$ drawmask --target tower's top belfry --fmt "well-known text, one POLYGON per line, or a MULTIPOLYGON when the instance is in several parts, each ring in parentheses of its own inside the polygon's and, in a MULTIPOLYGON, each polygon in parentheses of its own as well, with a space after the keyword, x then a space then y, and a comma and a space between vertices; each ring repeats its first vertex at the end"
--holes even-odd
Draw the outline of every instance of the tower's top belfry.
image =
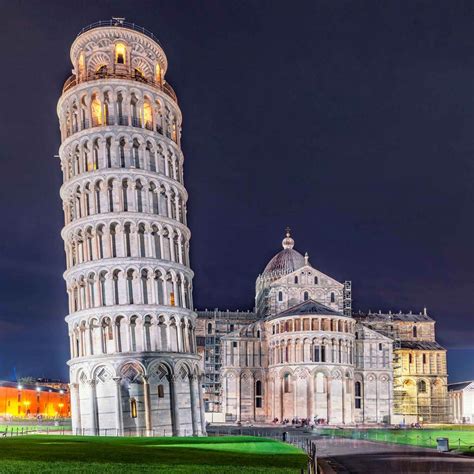
POLYGON ((92 24, 82 29, 71 46, 70 56, 73 66, 72 75, 64 85, 63 92, 80 83, 101 78, 130 78, 159 88, 176 101, 176 95, 165 79, 168 63, 164 50, 155 35, 144 28, 140 27, 133 23, 126 22, 122 19, 113 19, 108 21, 100 21, 92 24))

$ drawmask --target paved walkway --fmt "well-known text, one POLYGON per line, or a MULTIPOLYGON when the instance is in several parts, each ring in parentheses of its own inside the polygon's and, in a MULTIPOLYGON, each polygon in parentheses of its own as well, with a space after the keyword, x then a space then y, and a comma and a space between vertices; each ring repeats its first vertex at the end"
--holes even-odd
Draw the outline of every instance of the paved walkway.
POLYGON ((384 474, 395 473, 409 474, 414 473, 474 473, 474 458, 448 454, 438 453, 432 449, 390 444, 377 443, 368 441, 344 439, 340 438, 332 439, 320 438, 316 440, 318 458, 326 459, 336 473, 359 473, 363 474, 378 473, 384 474))

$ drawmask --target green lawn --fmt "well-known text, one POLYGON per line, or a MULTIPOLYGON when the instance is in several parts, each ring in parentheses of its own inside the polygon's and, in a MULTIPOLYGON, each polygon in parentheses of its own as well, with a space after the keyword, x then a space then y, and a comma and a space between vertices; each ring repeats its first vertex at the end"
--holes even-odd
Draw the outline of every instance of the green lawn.
POLYGON ((172 473, 214 474, 235 473, 299 473, 306 465, 306 455, 294 446, 263 438, 246 436, 236 437, 169 438, 144 438, 86 437, 47 435, 32 435, 0 439, 0 473, 90 473, 147 473, 151 472, 172 473))
POLYGON ((474 455, 474 427, 446 426, 434 428, 412 429, 386 430, 384 429, 367 429, 363 430, 349 429, 323 429, 321 433, 332 435, 357 439, 363 439, 401 444, 405 444, 435 448, 436 446, 436 438, 441 437, 445 437, 449 439, 449 444, 451 449, 459 450, 466 454, 474 455))

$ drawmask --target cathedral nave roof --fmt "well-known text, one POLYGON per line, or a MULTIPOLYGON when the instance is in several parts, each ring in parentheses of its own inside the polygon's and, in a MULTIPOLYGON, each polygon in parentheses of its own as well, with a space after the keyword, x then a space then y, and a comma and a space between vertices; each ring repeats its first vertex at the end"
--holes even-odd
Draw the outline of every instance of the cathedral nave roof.
POLYGON ((401 349, 424 350, 445 350, 445 348, 435 341, 401 341, 401 349))

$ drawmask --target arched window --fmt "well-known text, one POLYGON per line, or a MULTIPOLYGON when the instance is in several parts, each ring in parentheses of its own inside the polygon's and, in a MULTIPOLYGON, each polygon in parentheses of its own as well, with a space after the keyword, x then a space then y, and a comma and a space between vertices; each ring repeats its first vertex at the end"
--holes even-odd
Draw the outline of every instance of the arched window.
POLYGON ((102 124, 103 123, 102 118, 102 108, 100 100, 96 97, 94 95, 94 97, 91 103, 92 127, 93 126, 98 126, 102 124))
POLYGON ((426 382, 424 380, 420 380, 418 383, 418 391, 421 393, 426 393, 427 389, 426 382))
POLYGON ((417 326, 413 326, 413 337, 416 338, 417 338, 417 326))
POLYGON ((153 115, 152 108, 150 103, 147 99, 144 103, 144 123, 145 127, 149 130, 153 130, 153 115))
POLYGON ((413 360, 412 354, 409 354, 409 364, 412 364, 413 360))
POLYGON ((362 391, 361 382, 357 381, 355 383, 354 389, 355 388, 354 393, 355 391, 355 408, 357 409, 361 409, 362 407, 362 394, 361 396, 362 391))
POLYGON ((133 398, 131 398, 130 401, 130 407, 131 417, 133 418, 137 418, 137 403, 135 399, 133 398))
POLYGON ((256 337, 259 338, 260 338, 260 330, 257 330, 256 337))
POLYGON ((283 301, 283 293, 284 292, 280 291, 278 293, 278 301, 281 302, 283 301))
POLYGON ((125 45, 121 43, 117 43, 115 47, 115 60, 116 64, 125 64, 126 50, 126 49, 125 45))
POLYGON ((284 393, 290 393, 290 376, 289 374, 285 374, 284 377, 284 393))
POLYGON ((295 276, 294 279, 294 283, 297 284, 298 284, 298 276, 295 276))
POLYGON ((314 362, 319 362, 321 361, 320 354, 320 350, 321 346, 319 345, 315 345, 314 348, 314 362))
POLYGON ((308 292, 304 292, 304 301, 307 301, 309 299, 309 295, 308 292))
POLYGON ((161 84, 162 80, 162 77, 161 68, 159 64, 156 64, 155 69, 155 81, 160 84, 161 84))
POLYGON ((258 408, 262 408, 262 382, 259 380, 257 380, 255 384, 255 407, 258 408))
POLYGON ((330 301, 331 303, 335 303, 335 296, 334 292, 331 292, 330 297, 330 301))
POLYGON ((82 51, 79 57, 78 65, 79 69, 79 74, 81 78, 84 74, 85 70, 85 59, 84 54, 82 51))

